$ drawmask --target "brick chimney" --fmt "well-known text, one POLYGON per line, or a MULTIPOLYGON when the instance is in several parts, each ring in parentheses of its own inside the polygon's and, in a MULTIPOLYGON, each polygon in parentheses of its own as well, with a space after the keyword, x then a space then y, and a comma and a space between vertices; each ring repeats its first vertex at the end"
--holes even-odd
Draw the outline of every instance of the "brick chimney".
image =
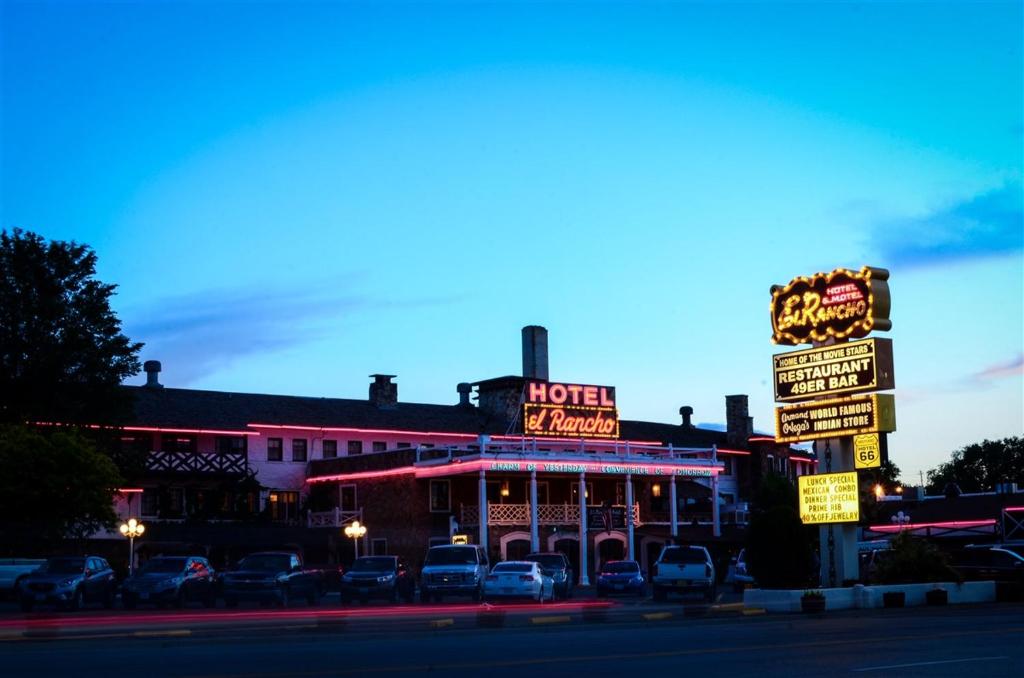
POLYGON ((457 384, 457 391, 459 395, 459 405, 462 407, 473 407, 470 401, 470 397, 472 390, 472 384, 464 382, 457 384))
POLYGON ((548 334, 547 329, 541 326, 532 325, 522 328, 522 343, 523 377, 533 379, 548 380, 549 376, 548 363, 548 334))
POLYGON ((162 368, 160 361, 152 360, 144 361, 143 368, 147 376, 145 387, 150 388, 163 388, 163 385, 159 381, 159 373, 161 372, 162 368))
POLYGON ((726 418, 727 440, 730 445, 745 447, 753 431, 753 419, 749 416, 748 401, 748 395, 728 395, 726 399, 726 418))
POLYGON ((372 404, 381 409, 396 408, 398 400, 397 385, 391 381, 397 375, 373 374, 369 376, 375 380, 369 385, 369 399, 372 404))
POLYGON ((693 408, 690 406, 684 406, 679 409, 679 412, 682 418, 682 427, 685 429, 692 429, 693 427, 691 420, 693 412, 693 408))

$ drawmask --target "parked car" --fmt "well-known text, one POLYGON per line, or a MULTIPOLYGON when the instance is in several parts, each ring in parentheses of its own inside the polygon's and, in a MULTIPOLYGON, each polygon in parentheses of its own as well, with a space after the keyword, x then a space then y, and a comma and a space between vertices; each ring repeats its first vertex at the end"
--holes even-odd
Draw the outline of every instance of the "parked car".
POLYGON ((653 596, 655 600, 665 600, 669 592, 687 593, 696 591, 702 593, 709 602, 714 600, 715 592, 715 569, 711 557, 706 548, 699 546, 679 546, 673 545, 664 547, 653 569, 653 596))
POLYGON ((488 560, 484 549, 478 545, 439 545, 429 548, 421 573, 420 594, 421 602, 440 601, 444 595, 470 596, 474 600, 478 601, 482 598, 483 583, 488 574, 488 560))
POLYGON ((106 609, 113 606, 116 594, 115 574, 105 559, 93 556, 79 557, 52 557, 36 570, 23 578, 19 591, 21 610, 29 612, 37 605, 50 604, 75 611, 89 603, 100 602, 106 609))
POLYGON ((566 555, 560 552, 540 552, 527 554, 524 559, 526 561, 535 562, 540 565, 542 573, 550 577, 553 581, 555 596, 560 598, 567 599, 571 597, 573 589, 574 573, 566 555))
POLYGON ((146 604, 151 603, 160 606, 172 604, 180 608, 192 602, 201 602, 207 607, 214 607, 216 603, 216 574, 206 558, 191 556, 163 556, 150 559, 132 576, 126 579, 122 584, 122 603, 126 609, 133 609, 140 603, 146 604))
POLYGON ((1006 581, 1024 583, 1024 558, 1014 550, 996 545, 983 545, 979 546, 970 546, 957 553, 953 554, 952 565, 966 580, 979 580, 1006 581))
POLYGON ((322 574, 317 570, 308 570, 303 567, 301 558, 298 554, 289 552, 261 552, 248 555, 239 562, 237 568, 226 573, 221 578, 223 598, 227 607, 236 607, 239 602, 247 600, 257 601, 265 605, 273 603, 286 608, 293 598, 304 598, 309 605, 318 604, 323 592, 322 574))
POLYGON ((394 556, 368 556, 356 559, 349 570, 341 578, 340 597, 343 604, 358 598, 365 601, 371 598, 382 598, 396 603, 400 598, 410 603, 414 600, 415 590, 415 581, 404 560, 394 556))
POLYGON ((46 559, 6 558, 0 560, 0 597, 18 598, 18 592, 21 582, 25 576, 35 571, 44 563, 46 559))
POLYGON ((741 549, 737 555, 731 559, 730 565, 725 579, 725 583, 733 584, 734 591, 740 592, 749 585, 753 585, 754 581, 753 577, 748 573, 746 558, 745 549, 741 549))
POLYGON ((484 589, 484 597, 489 600, 500 598, 525 598, 539 602, 554 600, 554 586, 552 578, 543 574, 540 566, 537 562, 529 561, 505 561, 495 565, 489 575, 485 578, 484 589))
POLYGON ((637 561, 632 560, 608 561, 601 568, 596 580, 596 590, 599 597, 607 596, 612 593, 625 593, 635 595, 644 595, 646 591, 646 583, 637 561))

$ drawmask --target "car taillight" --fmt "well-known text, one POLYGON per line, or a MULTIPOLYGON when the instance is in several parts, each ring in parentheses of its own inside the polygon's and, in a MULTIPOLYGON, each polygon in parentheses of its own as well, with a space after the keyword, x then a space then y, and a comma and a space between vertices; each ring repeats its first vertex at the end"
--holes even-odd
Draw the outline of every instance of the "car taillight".
POLYGON ((532 575, 520 575, 519 580, 525 582, 532 582, 534 579, 532 575))

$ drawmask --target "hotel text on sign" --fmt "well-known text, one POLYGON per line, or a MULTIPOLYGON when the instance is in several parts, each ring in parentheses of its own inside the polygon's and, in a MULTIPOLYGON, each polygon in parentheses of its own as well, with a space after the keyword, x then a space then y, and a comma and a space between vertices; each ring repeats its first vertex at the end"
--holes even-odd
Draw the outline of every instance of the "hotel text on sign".
POLYGON ((782 443, 801 442, 867 433, 891 432, 896 430, 894 396, 887 394, 873 394, 824 400, 776 408, 776 441, 782 443))
POLYGON ((619 422, 614 387, 531 381, 526 384, 523 418, 524 435, 577 438, 619 438, 619 422))
POLYGON ((889 315, 891 304, 887 280, 890 273, 883 269, 864 267, 858 272, 839 268, 827 274, 818 273, 810 277, 797 277, 787 285, 773 287, 770 307, 773 332, 772 341, 777 344, 797 345, 806 343, 823 342, 833 337, 837 339, 866 337, 872 330, 891 330, 889 315))
POLYGON ((895 388, 892 355, 892 341, 888 339, 871 338, 864 340, 774 355, 774 370, 775 400, 782 402, 809 400, 815 397, 880 390, 889 390, 895 388))
POLYGON ((799 502, 799 510, 801 521, 805 524, 823 524, 853 522, 859 521, 859 499, 857 473, 853 472, 837 473, 799 476, 798 480, 799 502))

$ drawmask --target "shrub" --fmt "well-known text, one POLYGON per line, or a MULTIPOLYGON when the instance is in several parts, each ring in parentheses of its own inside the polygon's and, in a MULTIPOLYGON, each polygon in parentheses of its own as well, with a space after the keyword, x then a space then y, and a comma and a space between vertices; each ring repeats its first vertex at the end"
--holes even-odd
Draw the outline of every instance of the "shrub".
POLYGON ((908 532, 902 532, 891 541, 891 549, 878 565, 875 577, 879 583, 888 584, 952 581, 960 582, 961 578, 958 572, 950 566, 946 555, 932 544, 922 539, 915 537, 908 532))

